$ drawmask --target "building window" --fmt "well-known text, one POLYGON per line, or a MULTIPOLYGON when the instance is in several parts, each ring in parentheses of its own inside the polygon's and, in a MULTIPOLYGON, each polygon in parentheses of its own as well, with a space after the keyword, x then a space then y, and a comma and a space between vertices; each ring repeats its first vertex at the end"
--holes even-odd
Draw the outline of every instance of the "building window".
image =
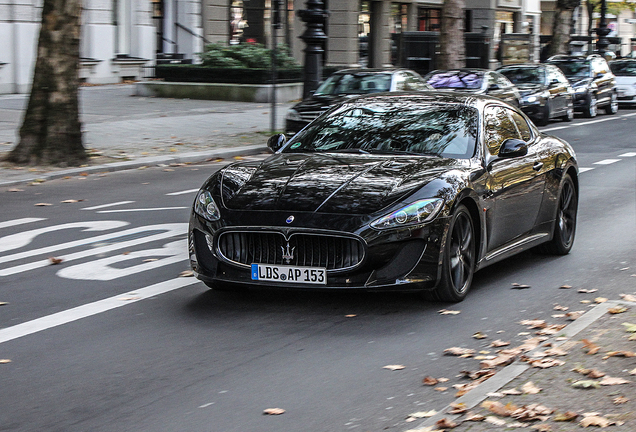
POLYGON ((441 27, 441 9, 419 8, 418 11, 418 31, 440 31, 441 27))

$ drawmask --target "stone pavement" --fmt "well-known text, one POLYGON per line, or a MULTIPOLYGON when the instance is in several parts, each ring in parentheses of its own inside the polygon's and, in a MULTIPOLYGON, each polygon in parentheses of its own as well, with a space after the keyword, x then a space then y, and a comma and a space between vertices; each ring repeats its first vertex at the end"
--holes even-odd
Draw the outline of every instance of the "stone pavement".
MULTIPOLYGON (((410 428, 407 432, 426 432, 446 430, 456 432, 517 431, 564 432, 577 431, 584 427, 608 427, 612 430, 631 432, 636 430, 636 302, 633 294, 620 300, 604 301, 582 315, 564 328, 555 327, 538 321, 525 323, 533 334, 526 336, 531 340, 540 337, 545 340, 530 342, 524 349, 518 350, 514 347, 486 348, 492 352, 498 351, 496 359, 476 360, 487 356, 475 354, 466 357, 466 369, 472 373, 460 386, 448 387, 448 391, 460 393, 469 390, 446 408, 410 428), (470 386, 490 370, 497 372, 471 390, 470 386), (491 369, 489 367, 500 361, 504 363, 491 369), (459 387, 466 384, 470 387, 459 387)), ((433 413, 412 413, 412 421, 419 416, 433 413)), ((438 389, 446 383, 432 384, 438 389)))
MULTIPOLYGON (((270 104, 237 102, 158 98, 133 96, 135 88, 127 84, 87 87, 82 87, 80 93, 80 109, 84 135, 84 145, 91 157, 88 166, 77 169, 56 169, 41 167, 13 167, 6 163, 0 163, 0 186, 30 182, 36 179, 49 179, 72 175, 77 172, 99 172, 134 168, 148 165, 203 161, 212 158, 221 158, 265 152, 265 143, 270 134, 270 104)), ((0 99, 0 158, 14 147, 17 142, 17 135, 29 95, 2 95, 0 99)), ((285 112, 294 103, 281 103, 276 106, 276 129, 283 130, 285 112)))

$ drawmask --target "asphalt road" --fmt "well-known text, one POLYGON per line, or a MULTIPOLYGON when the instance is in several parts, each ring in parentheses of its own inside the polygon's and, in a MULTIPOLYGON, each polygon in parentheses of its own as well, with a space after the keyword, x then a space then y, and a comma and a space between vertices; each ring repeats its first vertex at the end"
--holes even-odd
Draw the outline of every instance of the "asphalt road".
POLYGON ((155 168, 51 181, 15 192, 0 188, 0 302, 8 303, 0 307, 0 358, 12 361, 0 364, 0 431, 213 431, 405 431, 409 413, 440 409, 454 400, 453 384, 464 383, 458 372, 478 369, 478 360, 443 356, 444 349, 454 346, 487 350, 493 338, 518 342, 526 338, 519 319, 545 319, 558 324, 566 321, 552 317, 554 304, 585 311, 590 306, 579 302, 599 296, 613 298, 636 290, 636 149, 634 145, 636 110, 622 110, 615 116, 600 115, 592 120, 578 118, 572 123, 555 122, 543 129, 573 143, 582 168, 578 231, 573 251, 567 256, 554 258, 528 252, 477 272, 472 291, 459 305, 424 303, 417 295, 374 293, 251 292, 238 294, 213 292, 191 277, 178 277, 187 267, 185 249, 186 225, 194 191, 220 164, 155 168), (446 377, 448 390, 441 393, 421 384, 423 376, 446 377), (558 288, 564 284, 599 291, 588 294, 558 288), (285 408, 283 416, 262 415, 266 408, 285 408), (440 315, 441 308, 461 311, 455 315, 440 315), (383 369, 388 365, 405 365, 403 371, 383 369), (513 282, 532 286, 528 289, 512 289, 513 282), (477 331, 489 336, 485 340, 472 338, 477 331), (64 259, 52 266, 48 257, 64 259))

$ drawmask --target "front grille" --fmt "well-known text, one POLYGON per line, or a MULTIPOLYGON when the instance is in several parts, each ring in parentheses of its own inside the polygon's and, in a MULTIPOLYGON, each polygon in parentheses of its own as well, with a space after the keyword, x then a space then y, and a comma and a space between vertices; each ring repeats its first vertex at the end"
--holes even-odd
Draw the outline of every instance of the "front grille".
POLYGON ((328 270, 340 270, 347 269, 357 266, 362 260, 364 256, 364 246, 360 240, 348 237, 301 233, 292 234, 287 241, 282 233, 272 232, 258 232, 240 231, 222 233, 218 240, 218 249, 221 255, 227 260, 241 265, 248 266, 254 263, 277 265, 289 265, 315 267, 322 267, 328 270))
POLYGON ((315 111, 308 111, 300 112, 299 114, 302 120, 305 121, 311 122, 312 121, 324 112, 323 110, 319 110, 315 111))

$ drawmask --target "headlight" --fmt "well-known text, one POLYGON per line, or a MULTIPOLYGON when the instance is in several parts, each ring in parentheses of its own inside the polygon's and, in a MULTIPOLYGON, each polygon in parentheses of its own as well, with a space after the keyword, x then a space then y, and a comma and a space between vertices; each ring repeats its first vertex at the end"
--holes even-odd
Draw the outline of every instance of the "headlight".
POLYGON ((587 92, 587 88, 585 87, 578 87, 574 89, 576 94, 582 94, 587 92))
POLYGON ((524 99, 529 103, 532 103, 536 101, 537 101, 537 96, 529 96, 524 99))
POLYGON ((443 205, 443 199, 437 198, 431 198, 417 201, 375 221, 370 224, 373 228, 380 229, 388 229, 420 224, 428 222, 434 218, 439 212, 443 205))
POLYGON ((287 112, 286 117, 287 120, 296 121, 302 121, 302 119, 300 115, 297 111, 293 109, 289 109, 287 112))
POLYGON ((195 205, 194 211, 199 215, 210 221, 216 221, 220 219, 220 212, 218 207, 214 201, 210 192, 206 191, 202 191, 198 194, 195 205))

